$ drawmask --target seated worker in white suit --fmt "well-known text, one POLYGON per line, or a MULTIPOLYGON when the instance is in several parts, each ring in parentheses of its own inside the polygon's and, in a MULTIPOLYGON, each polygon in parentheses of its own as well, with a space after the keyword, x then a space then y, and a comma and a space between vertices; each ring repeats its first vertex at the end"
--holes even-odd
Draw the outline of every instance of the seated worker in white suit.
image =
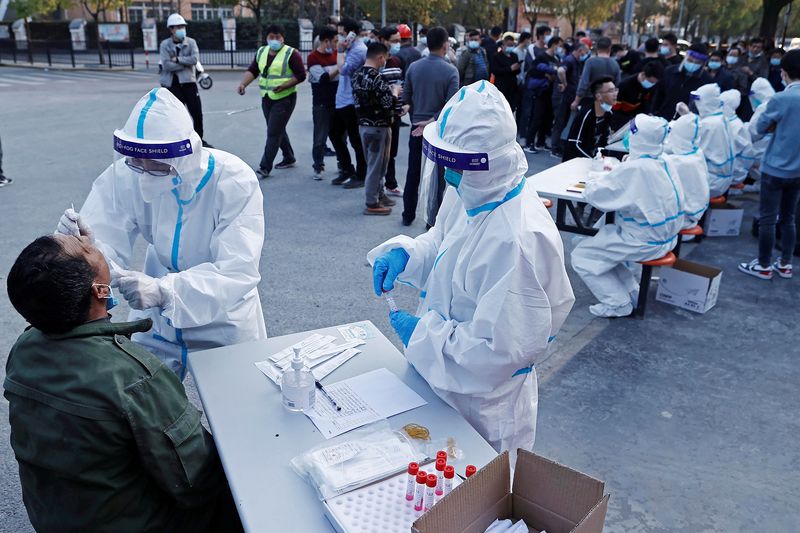
POLYGON ((736 112, 741 102, 741 92, 735 88, 721 93, 720 98, 723 104, 723 114, 728 122, 733 143, 733 152, 735 159, 734 163, 732 184, 737 184, 743 182, 755 160, 753 152, 752 143, 749 131, 736 112))
POLYGON ((563 246, 557 228, 532 186, 526 184, 527 160, 516 140, 515 122, 509 104, 496 87, 484 79, 459 90, 445 106, 438 119, 424 128, 424 152, 430 160, 446 167, 445 178, 448 184, 434 227, 418 237, 396 236, 367 253, 373 268, 373 285, 377 295, 402 283, 420 290, 420 303, 414 315, 398 310, 389 316, 405 347, 405 356, 439 396, 456 409, 497 450, 533 449, 538 401, 537 379, 534 364, 540 361, 572 308, 574 297, 565 267, 563 246))
POLYGON ((716 197, 722 195, 726 192, 732 183, 735 159, 735 155, 733 151, 733 140, 728 122, 725 118, 723 112, 719 86, 715 82, 702 86, 690 94, 700 117, 700 145, 705 156, 709 175, 709 181, 710 197, 716 197))
POLYGON ((573 268, 600 302, 589 307, 591 313, 600 317, 618 317, 630 315, 638 294, 638 283, 635 273, 625 264, 656 259, 665 255, 675 246, 677 235, 684 225, 684 201, 683 188, 675 170, 661 156, 669 131, 669 125, 664 119, 640 114, 630 123, 629 158, 608 173, 593 179, 587 179, 583 199, 600 211, 616 211, 616 223, 601 226, 597 234, 580 242, 571 255, 573 268))
POLYGON ((683 209, 685 218, 682 229, 695 227, 708 207, 710 198, 708 180, 708 173, 704 155, 699 145, 699 117, 691 112, 671 122, 667 145, 663 157, 675 171, 684 191, 684 202, 683 209))

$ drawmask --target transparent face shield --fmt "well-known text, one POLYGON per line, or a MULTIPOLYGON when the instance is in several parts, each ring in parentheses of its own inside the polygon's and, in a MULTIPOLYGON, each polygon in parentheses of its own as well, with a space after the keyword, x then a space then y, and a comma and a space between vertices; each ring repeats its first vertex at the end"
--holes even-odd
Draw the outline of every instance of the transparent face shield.
POLYGON ((433 226, 446 189, 448 185, 458 189, 464 171, 489 171, 488 153, 479 153, 465 152, 456 147, 439 139, 436 130, 436 122, 425 127, 423 138, 423 168, 421 178, 420 203, 424 210, 424 217, 427 224, 433 226), (436 139, 436 144, 431 143, 428 139, 436 139))

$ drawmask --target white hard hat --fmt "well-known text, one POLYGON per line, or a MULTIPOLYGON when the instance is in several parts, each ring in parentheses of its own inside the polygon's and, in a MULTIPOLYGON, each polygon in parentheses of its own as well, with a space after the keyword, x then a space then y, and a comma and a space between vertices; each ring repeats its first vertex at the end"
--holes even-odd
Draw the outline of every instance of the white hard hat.
POLYGON ((167 24, 168 28, 175 26, 183 26, 187 25, 185 20, 180 14, 174 13, 168 17, 167 24))

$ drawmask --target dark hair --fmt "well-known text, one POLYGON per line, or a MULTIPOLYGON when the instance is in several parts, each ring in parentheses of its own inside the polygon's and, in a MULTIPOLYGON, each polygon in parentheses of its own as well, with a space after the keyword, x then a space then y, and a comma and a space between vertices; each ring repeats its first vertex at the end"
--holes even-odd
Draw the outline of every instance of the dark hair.
POLYGON ((548 47, 552 47, 556 45, 561 44, 564 42, 562 38, 558 37, 552 37, 548 43, 548 47))
POLYGON ((490 33, 491 36, 498 36, 502 34, 502 28, 498 26, 495 26, 491 28, 490 33))
POLYGON ((613 78, 609 76, 602 76, 592 80, 590 84, 590 91, 594 96, 601 87, 606 83, 610 82, 614 82, 613 78))
POLYGON ((428 31, 428 29, 424 27, 418 31, 419 36, 426 36, 428 31))
POLYGON ((513 35, 507 35, 501 40, 505 43, 507 41, 514 41, 514 39, 513 35))
POLYGON ((428 30, 427 37, 427 46, 430 51, 439 51, 445 44, 448 41, 449 35, 446 29, 440 26, 436 26, 428 30))
POLYGON ((521 42, 532 37, 532 35, 530 32, 524 31, 519 34, 519 42, 521 42))
POLYGON ((789 51, 782 57, 780 66, 791 80, 796 80, 800 79, 800 49, 794 49, 789 51))
POLYGON ((360 31, 360 24, 353 19, 348 17, 344 17, 338 22, 338 26, 341 26, 346 34, 352 32, 358 34, 360 31))
POLYGON ((476 29, 473 29, 468 32, 468 37, 480 36, 480 32, 476 29))
POLYGON ((377 42, 373 42, 368 45, 366 55, 367 59, 373 59, 381 55, 388 55, 388 48, 383 43, 377 42))
POLYGON ((662 40, 667 42, 673 45, 673 46, 677 46, 678 40, 677 36, 672 33, 668 33, 662 36, 662 40))
POLYGON ((770 55, 778 54, 781 56, 785 55, 786 51, 782 48, 774 48, 770 51, 770 55))
POLYGON ((320 41, 324 40, 333 39, 337 35, 337 31, 335 29, 325 26, 327 27, 322 27, 319 31, 318 37, 320 41))
POLYGON ((765 40, 761 37, 754 37, 756 38, 752 38, 750 42, 750 45, 757 44, 762 44, 762 47, 765 43, 765 40))
POLYGON ((552 33, 552 31, 550 27, 546 25, 541 25, 536 28, 535 33, 537 39, 547 33, 552 33))
POLYGON ((379 34, 381 39, 389 40, 393 34, 399 33, 397 26, 387 26, 380 29, 379 34))
POLYGON ((284 27, 278 24, 272 24, 268 26, 267 25, 265 34, 278 34, 284 37, 285 37, 284 27))
POLYGON ((620 51, 624 50, 623 46, 619 44, 613 44, 610 49, 611 56, 619 52, 620 51))
POLYGON ((611 46, 611 42, 610 38, 606 37, 601 37, 597 40, 596 45, 596 47, 598 51, 602 50, 603 51, 610 50, 611 46))
POLYGON ((579 31, 575 33, 575 37, 579 39, 585 37, 586 37, 586 32, 582 31, 579 31))
POLYGON ((706 44, 702 43, 693 43, 689 48, 690 51, 693 51, 703 55, 708 55, 708 48, 706 44))
POLYGON ((91 304, 91 288, 97 273, 83 257, 76 257, 67 253, 60 242, 52 236, 41 236, 26 247, 16 259, 7 277, 7 289, 10 301, 14 307, 31 325, 45 333, 64 333, 86 322, 91 304))
POLYGON ((653 53, 657 52, 659 48, 659 40, 656 38, 650 38, 645 41, 644 47, 646 52, 653 53))
POLYGON ((714 57, 719 57, 720 59, 724 59, 726 54, 723 50, 719 49, 715 49, 708 54, 709 58, 714 57))
POLYGON ((648 78, 653 77, 661 80, 663 76, 664 69, 661 63, 657 61, 650 61, 644 65, 643 70, 644 75, 648 78))

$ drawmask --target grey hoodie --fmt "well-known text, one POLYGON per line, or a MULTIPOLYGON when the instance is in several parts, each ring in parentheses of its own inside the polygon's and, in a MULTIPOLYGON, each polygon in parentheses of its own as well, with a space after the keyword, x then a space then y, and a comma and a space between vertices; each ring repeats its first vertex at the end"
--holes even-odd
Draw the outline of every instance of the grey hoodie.
POLYGON ((160 43, 160 60, 162 67, 160 78, 160 85, 167 88, 172 85, 173 79, 173 74, 177 75, 179 83, 187 83, 196 82, 195 67, 199 57, 199 49, 195 40, 189 37, 185 37, 182 42, 176 43, 171 36, 160 43), (171 57, 177 57, 177 62, 173 62, 171 57))

